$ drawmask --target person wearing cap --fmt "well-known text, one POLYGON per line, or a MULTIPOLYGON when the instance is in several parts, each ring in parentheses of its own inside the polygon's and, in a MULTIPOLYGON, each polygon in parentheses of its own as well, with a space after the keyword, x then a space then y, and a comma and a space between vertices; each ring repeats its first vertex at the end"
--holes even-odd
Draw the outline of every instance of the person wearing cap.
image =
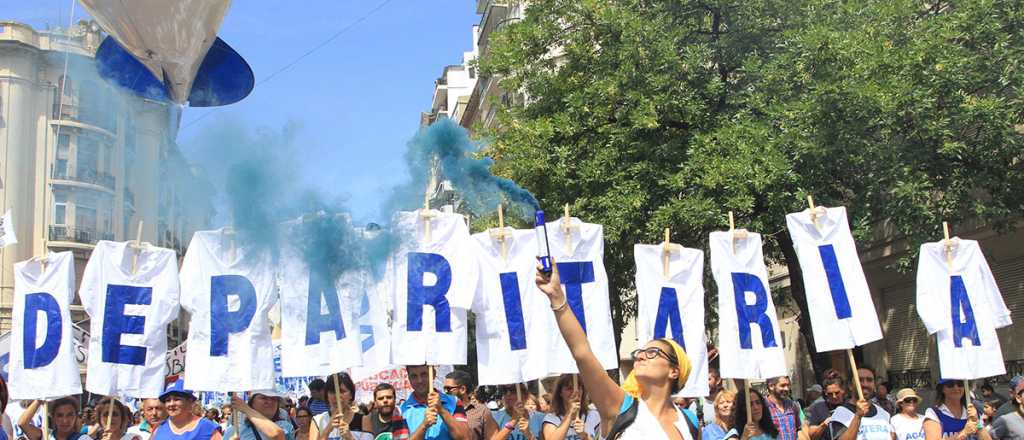
POLYGON ((686 440, 695 440, 698 436, 696 422, 691 420, 673 402, 673 395, 683 387, 690 373, 691 365, 686 353, 678 343, 669 339, 658 339, 650 341, 631 353, 634 361, 633 370, 621 388, 610 378, 592 350, 583 329, 570 308, 560 280, 557 265, 552 261, 553 270, 546 274, 538 265, 535 281, 539 289, 547 296, 558 327, 576 363, 585 387, 601 418, 601 438, 609 438, 611 434, 621 435, 621 439, 680 437, 686 440), (622 422, 615 425, 621 414, 622 422))
POLYGON ((823 386, 818 384, 814 384, 805 390, 804 397, 806 400, 808 408, 815 403, 824 401, 823 392, 823 386))
MULTIPOLYGON (((251 392, 248 402, 241 399, 236 392, 231 398, 231 405, 238 419, 239 435, 240 440, 294 440, 294 427, 287 415, 280 407, 280 399, 282 395, 273 390, 251 392)), ((232 439, 234 435, 234 426, 230 423, 224 434, 225 438, 232 439)))
MULTIPOLYGON (((60 440, 93 440, 88 435, 81 432, 82 423, 79 414, 79 400, 74 397, 64 397, 53 401, 48 404, 48 415, 51 432, 47 435, 47 439, 60 440)), ((21 415, 18 424, 25 436, 30 440, 39 440, 44 436, 41 429, 31 422, 43 401, 34 400, 21 415)))
POLYGON ((1009 401, 1016 405, 1015 411, 1001 416, 998 416, 992 424, 990 433, 992 438, 998 440, 1024 440, 1024 380, 1018 380, 1016 386, 1010 390, 1012 394, 1009 401))
POLYGON ((151 440, 221 440, 222 436, 219 425, 201 416, 197 416, 192 412, 197 398, 190 390, 185 389, 183 379, 179 379, 167 385, 164 392, 159 398, 167 411, 168 417, 165 422, 160 425, 152 435, 151 440))
MULTIPOLYGON (((1017 411, 1018 405, 1013 396, 1010 397, 1005 403, 998 408, 996 415, 997 419, 1003 416, 1017 411)), ((1009 383, 1009 387, 1008 389, 1011 395, 1012 395, 1014 390, 1022 383, 1024 383, 1024 376, 1019 375, 1012 377, 1009 383)))
POLYGON ((152 434, 167 417, 166 411, 162 402, 156 398, 143 399, 141 407, 142 422, 129 428, 126 432, 137 435, 145 440, 150 438, 152 434))
POLYGON ((979 420, 977 405, 968 402, 963 380, 940 379, 937 384, 936 393, 936 405, 929 408, 925 411, 924 431, 926 440, 939 440, 948 438, 954 440, 991 440, 987 427, 982 426, 979 420))
POLYGON ((910 388, 905 388, 898 391, 896 397, 896 403, 900 412, 892 416, 890 420, 897 440, 924 440, 923 424, 924 418, 916 411, 921 400, 914 390, 910 388))

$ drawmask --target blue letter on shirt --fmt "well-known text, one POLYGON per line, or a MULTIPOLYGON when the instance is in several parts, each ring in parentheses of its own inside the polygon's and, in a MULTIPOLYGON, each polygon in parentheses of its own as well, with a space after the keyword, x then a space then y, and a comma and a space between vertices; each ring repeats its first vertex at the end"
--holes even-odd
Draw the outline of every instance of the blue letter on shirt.
POLYGON ((841 272, 839 268, 835 251, 832 245, 825 245, 819 246, 819 253, 821 255, 834 306, 838 319, 843 319, 852 317, 852 313, 841 272))
POLYGON ((525 327, 517 275, 515 272, 500 274, 505 315, 510 339, 511 351, 526 349, 526 342, 525 327))
POLYGON ((326 271, 310 269, 307 308, 307 319, 305 345, 312 345, 319 344, 322 332, 331 331, 335 333, 336 341, 346 338, 337 291, 333 283, 325 277, 326 271), (328 309, 326 314, 321 313, 322 298, 328 309))
POLYGON ((47 292, 29 294, 25 295, 25 305, 23 327, 23 338, 24 368, 29 369, 41 367, 48 365, 55 359, 59 351, 63 326, 60 307, 55 298, 47 292), (38 312, 43 312, 46 320, 46 334, 42 345, 37 347, 36 343, 38 312))
POLYGON ((589 283, 596 281, 592 262, 586 262, 574 262, 556 263, 562 284, 565 285, 565 291, 568 303, 578 321, 585 332, 587 331, 586 320, 584 310, 582 284, 589 283))
POLYGON ((975 346, 980 346, 981 344, 973 311, 967 292, 965 285, 961 276, 951 276, 951 301, 953 340, 955 347, 961 347, 963 338, 969 338, 975 346), (961 321, 961 307, 965 320, 961 321))
POLYGON ((250 281, 242 275, 220 275, 211 278, 211 329, 210 356, 225 356, 228 352, 228 340, 231 333, 241 332, 248 328, 256 312, 256 292, 250 281), (237 296, 240 304, 239 309, 234 311, 229 311, 228 300, 229 295, 237 296))
POLYGON ((144 365, 146 358, 146 347, 121 345, 121 334, 144 334, 145 316, 125 315, 125 306, 129 304, 138 305, 150 305, 152 300, 152 288, 120 285, 108 285, 103 320, 102 358, 104 362, 133 365, 144 365))
POLYGON ((676 289, 669 287, 662 287, 660 295, 658 308, 655 320, 653 338, 658 339, 665 338, 668 333, 668 327, 671 326, 671 330, 672 338, 685 350, 683 326, 680 314, 676 289))
POLYGON ((449 262, 441 255, 430 253, 409 252, 407 259, 408 263, 407 282, 408 291, 407 298, 407 320, 406 325, 408 331, 422 331, 422 310, 424 305, 429 304, 435 309, 435 332, 451 332, 450 313, 449 305, 445 296, 451 286, 451 268, 449 262), (425 284, 425 273, 430 273, 436 276, 436 283, 431 286, 425 284))
POLYGON ((776 347, 771 320, 766 313, 768 306, 768 295, 761 281, 757 276, 747 273, 732 273, 732 278, 734 289, 737 318, 739 323, 740 345, 742 349, 752 349, 751 334, 751 324, 757 323, 761 331, 763 347, 776 347), (746 301, 746 291, 755 294, 755 303, 747 305, 746 301))

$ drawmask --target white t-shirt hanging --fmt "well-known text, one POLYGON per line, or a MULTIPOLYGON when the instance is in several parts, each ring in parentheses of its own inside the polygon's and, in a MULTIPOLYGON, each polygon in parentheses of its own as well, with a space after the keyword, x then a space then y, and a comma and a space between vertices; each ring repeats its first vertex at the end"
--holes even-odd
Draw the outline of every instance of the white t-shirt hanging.
POLYGON ((638 310, 637 329, 638 345, 642 346, 651 340, 661 338, 673 339, 682 345, 691 362, 692 368, 686 383, 677 395, 687 397, 705 396, 709 394, 707 355, 704 320, 703 251, 687 248, 673 249, 669 257, 669 271, 667 277, 664 272, 664 246, 637 244, 634 248, 638 310))
POLYGON ((251 252, 249 247, 235 244, 234 259, 229 261, 231 237, 220 230, 195 232, 182 264, 181 277, 182 293, 181 304, 191 315, 188 337, 184 379, 186 388, 198 391, 244 391, 274 388, 274 364, 268 312, 277 300, 274 268, 268 255, 251 252))
POLYGON ((50 399, 81 393, 79 370, 74 353, 70 312, 70 306, 74 298, 75 273, 73 253, 67 252, 48 253, 45 272, 41 262, 35 259, 14 264, 14 290, 8 370, 8 386, 11 400, 50 399), (32 348, 31 352, 26 353, 26 345, 32 348), (26 335, 31 340, 26 344, 26 335))
POLYGON ((728 231, 711 232, 709 242, 712 272, 719 291, 719 348, 721 377, 728 378, 763 379, 788 375, 777 316, 768 285, 768 277, 762 251, 762 242, 760 234, 750 232, 746 238, 737 238, 733 247, 732 234, 728 231))
POLYGON ((547 373, 547 357, 549 333, 554 324, 549 299, 535 286, 537 239, 533 230, 516 230, 504 228, 507 257, 503 257, 500 242, 487 231, 472 235, 476 248, 474 252, 480 265, 480 286, 472 309, 476 315, 476 338, 479 385, 494 385, 520 383, 545 377, 547 373))
MULTIPOLYGON (((560 279, 567 297, 568 305, 583 327, 592 350, 605 370, 618 368, 618 352, 615 344, 609 299, 609 284, 603 260, 604 252, 603 225, 584 223, 579 219, 572 216, 568 235, 562 225, 562 218, 546 223, 549 240, 549 249, 558 266, 560 279)), ((576 365, 561 334, 555 325, 549 333, 551 344, 549 363, 549 374, 577 373, 576 365)))
POLYGON ((786 219, 787 226, 800 262, 816 349, 821 352, 852 348, 882 339, 882 333, 877 314, 849 226, 845 207, 834 207, 817 216, 817 227, 812 220, 809 210, 787 214, 786 219))
POLYGON ((449 364, 465 364, 467 360, 467 343, 466 310, 470 308, 476 291, 479 268, 473 250, 468 228, 462 215, 432 211, 430 241, 425 240, 424 221, 418 212, 400 212, 395 215, 396 233, 404 239, 402 244, 390 259, 385 277, 394 311, 392 325, 392 363, 396 365, 449 364))
POLYGON ((1011 317, 990 269, 977 242, 973 240, 962 240, 954 238, 952 269, 948 266, 944 241, 923 244, 920 249, 916 301, 918 313, 930 334, 937 333, 941 377, 947 379, 977 379, 1005 374, 1004 362, 996 330, 1011 324, 1011 317))
MULTIPOLYGON (((875 411, 874 415, 862 417, 857 437, 857 440, 891 440, 891 435, 893 428, 890 422, 890 415, 878 405, 873 405, 875 411)), ((850 409, 842 405, 833 410, 831 420, 848 427, 853 420, 854 414, 850 409)))
POLYGON ((146 398, 157 397, 162 393, 166 374, 167 325, 178 316, 179 290, 177 256, 174 250, 143 244, 142 249, 135 249, 126 242, 99 241, 96 245, 86 266, 80 288, 80 296, 83 305, 90 318, 90 337, 86 389, 91 393, 146 398), (136 271, 132 273, 132 262, 135 255, 136 271))
POLYGON ((333 279, 323 270, 313 270, 294 252, 286 250, 287 255, 281 265, 284 276, 280 278, 282 323, 281 330, 281 361, 282 375, 286 377, 315 376, 326 376, 361 364, 362 351, 357 314, 364 281, 368 274, 351 272, 342 274, 338 280, 333 279))

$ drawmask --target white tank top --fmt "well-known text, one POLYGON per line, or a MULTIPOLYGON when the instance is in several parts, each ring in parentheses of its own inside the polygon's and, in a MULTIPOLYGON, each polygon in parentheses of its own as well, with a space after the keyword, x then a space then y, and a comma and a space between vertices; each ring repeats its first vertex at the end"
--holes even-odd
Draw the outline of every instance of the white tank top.
MULTIPOLYGON (((636 440, 659 439, 669 439, 656 418, 648 408, 645 402, 637 398, 638 402, 638 409, 636 418, 632 424, 623 431, 618 440, 636 440)), ((677 419, 674 424, 684 440, 695 440, 692 436, 686 420, 686 416, 677 406, 673 405, 677 415, 677 419)))

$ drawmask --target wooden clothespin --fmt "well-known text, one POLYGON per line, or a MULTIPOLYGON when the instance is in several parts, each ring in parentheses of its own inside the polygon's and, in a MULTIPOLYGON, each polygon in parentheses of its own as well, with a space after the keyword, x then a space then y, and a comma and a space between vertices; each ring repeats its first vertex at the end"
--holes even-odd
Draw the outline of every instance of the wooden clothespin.
POLYGON ((505 228, 503 212, 503 204, 498 204, 498 212, 499 226, 496 231, 494 228, 489 231, 490 236, 499 242, 501 249, 501 253, 503 261, 507 261, 508 255, 507 244, 507 240, 512 234, 508 231, 505 228))
POLYGON ((133 244, 131 245, 134 251, 133 253, 131 265, 131 274, 135 275, 137 271, 138 257, 142 249, 142 243, 141 238, 143 227, 144 222, 140 220, 137 227, 137 233, 136 238, 133 244))
POLYGON ((809 207, 809 211, 811 219, 816 229, 820 232, 820 225, 818 221, 818 215, 812 196, 808 194, 807 199, 809 207))
POLYGON ((732 211, 728 212, 729 227, 731 243, 731 249, 734 256, 736 252, 736 239, 746 239, 748 236, 748 231, 745 229, 736 229, 735 224, 734 215, 732 211))
POLYGON ((663 274, 666 278, 670 276, 670 261, 672 252, 682 250, 682 245, 671 243, 670 238, 670 228, 665 228, 664 233, 664 240, 662 244, 663 250, 662 258, 663 266, 663 274))
POLYGON ((951 273, 953 270, 953 260, 955 244, 953 240, 951 239, 949 229, 948 222, 943 221, 944 241, 944 251, 948 268, 951 273))
POLYGON ((567 202, 564 206, 564 214, 561 220, 561 224, 560 226, 563 232, 566 253, 570 255, 573 253, 572 246, 572 231, 575 229, 579 229, 579 225, 573 225, 571 219, 569 204, 567 202))

